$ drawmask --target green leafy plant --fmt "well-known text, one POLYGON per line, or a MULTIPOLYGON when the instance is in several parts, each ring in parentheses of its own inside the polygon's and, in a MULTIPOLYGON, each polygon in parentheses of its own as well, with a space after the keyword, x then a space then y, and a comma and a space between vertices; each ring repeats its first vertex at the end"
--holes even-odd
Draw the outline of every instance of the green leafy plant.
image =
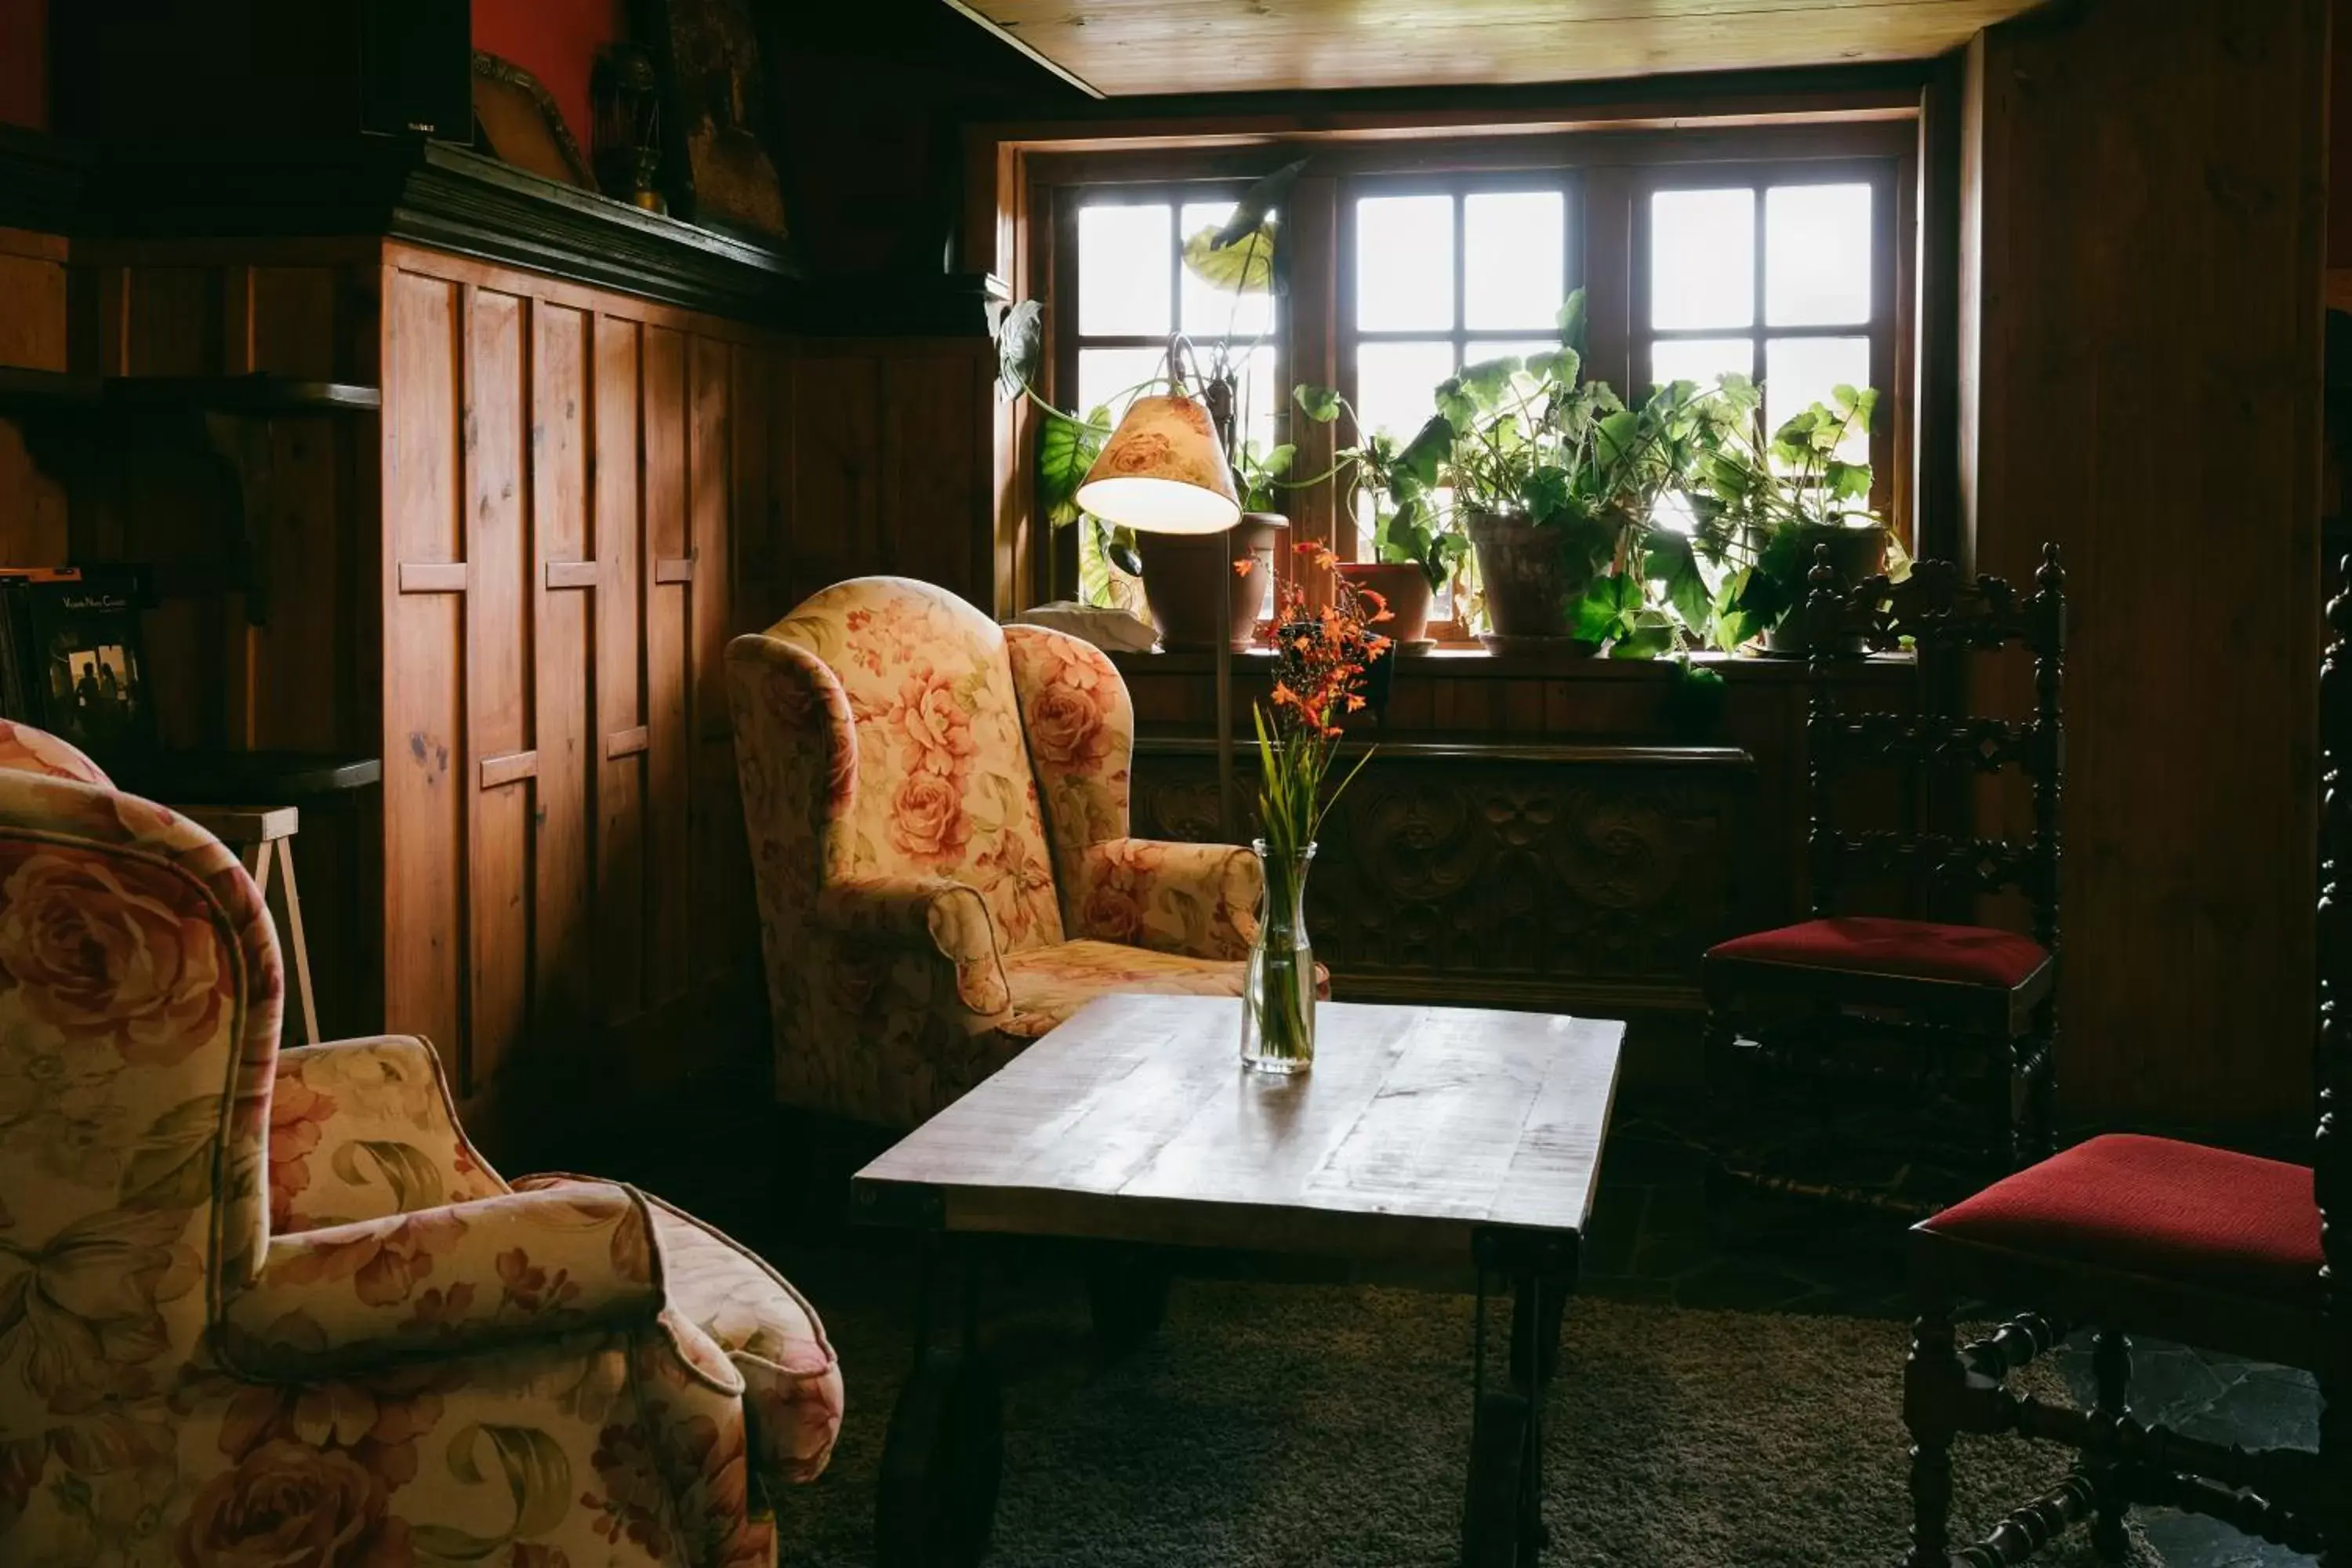
POLYGON ((1814 546, 1832 529, 1886 534, 1883 523, 1867 507, 1873 479, 1871 465, 1839 456, 1852 436, 1869 430, 1878 400, 1875 390, 1840 384, 1828 402, 1812 404, 1766 435, 1760 390, 1748 377, 1722 377, 1714 395, 1731 418, 1696 467, 1691 496, 1696 521, 1691 549, 1717 570, 1720 579, 1709 600, 1714 643, 1728 651, 1780 625, 1803 599, 1814 546))
POLYGON ((1412 439, 1402 443, 1385 432, 1364 434, 1354 407, 1334 389, 1302 384, 1292 395, 1300 412, 1318 424, 1335 425, 1342 419, 1358 433, 1355 444, 1336 452, 1333 468, 1311 483, 1337 480, 1341 517, 1355 517, 1360 497, 1372 504, 1374 559, 1383 563, 1420 565, 1433 592, 1441 592, 1454 574, 1468 549, 1468 540, 1454 528, 1440 500, 1439 479, 1454 445, 1454 429, 1442 416, 1433 416, 1412 439))

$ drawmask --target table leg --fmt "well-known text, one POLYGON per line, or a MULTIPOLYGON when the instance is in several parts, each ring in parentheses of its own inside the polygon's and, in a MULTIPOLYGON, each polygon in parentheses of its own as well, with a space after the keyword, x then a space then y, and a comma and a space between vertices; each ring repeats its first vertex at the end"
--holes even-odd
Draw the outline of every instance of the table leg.
POLYGON ((1113 1359, 1139 1349, 1156 1333, 1165 1320, 1173 1272, 1166 1258, 1143 1247, 1099 1247, 1088 1260, 1087 1281, 1092 1326, 1098 1351, 1113 1359))
POLYGON ((1535 1563, 1549 1539, 1541 1513, 1543 1492, 1543 1418, 1548 1390, 1558 1366, 1558 1342, 1565 1303, 1576 1282, 1576 1240, 1489 1232, 1477 1240, 1478 1288, 1475 1331, 1473 1434, 1464 1514, 1463 1568, 1518 1568, 1535 1563), (1489 1388, 1486 1353, 1489 1283, 1507 1279, 1513 1301, 1507 1387, 1489 1388))
POLYGON ((1001 1389, 978 1340, 979 1263, 973 1245, 935 1236, 927 1237, 919 1294, 916 1362, 891 1415, 881 1467, 876 1528, 877 1558, 881 1568, 972 1568, 987 1554, 1002 1471, 1003 1449, 1001 1389), (934 1319, 954 1318, 944 1343, 935 1343, 934 1319))

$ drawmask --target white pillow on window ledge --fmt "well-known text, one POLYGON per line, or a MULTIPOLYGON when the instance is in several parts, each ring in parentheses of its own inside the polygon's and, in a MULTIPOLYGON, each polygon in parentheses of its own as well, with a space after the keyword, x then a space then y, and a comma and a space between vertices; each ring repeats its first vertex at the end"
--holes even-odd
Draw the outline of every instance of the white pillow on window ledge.
POLYGON ((1062 601, 1035 606, 1013 617, 1013 624, 1031 625, 1066 633, 1109 652, 1150 651, 1157 638, 1153 626, 1125 610, 1062 601))

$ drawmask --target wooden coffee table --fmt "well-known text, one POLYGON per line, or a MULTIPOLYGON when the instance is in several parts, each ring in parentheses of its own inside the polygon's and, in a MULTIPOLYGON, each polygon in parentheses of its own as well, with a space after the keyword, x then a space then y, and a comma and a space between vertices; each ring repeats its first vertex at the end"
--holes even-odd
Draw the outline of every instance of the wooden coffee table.
POLYGON ((1543 1397, 1555 1366, 1559 1321, 1594 1196, 1624 1026, 1617 1022, 1486 1010, 1323 1004, 1313 1071, 1289 1080, 1244 1073, 1238 1062, 1239 1004, 1230 999, 1122 994, 1097 1000, 858 1173, 853 1189, 859 1219, 928 1231, 917 1366, 892 1415, 877 1520, 882 1568, 973 1564, 987 1550, 1002 1453, 998 1390, 977 1345, 975 1238, 991 1236, 1071 1237, 1153 1249, 1097 1278, 1097 1332, 1115 1342, 1150 1331, 1165 1301, 1164 1258, 1181 1247, 1323 1256, 1348 1260, 1360 1275, 1476 1291, 1472 1440, 1464 1521, 1464 1563, 1471 1568, 1532 1563, 1546 1541, 1540 1515, 1543 1397), (1489 1290, 1507 1281, 1512 1295, 1507 1378, 1490 1374, 1486 1353, 1489 1290), (961 1276, 961 1311, 940 1311, 950 1274, 961 1276))

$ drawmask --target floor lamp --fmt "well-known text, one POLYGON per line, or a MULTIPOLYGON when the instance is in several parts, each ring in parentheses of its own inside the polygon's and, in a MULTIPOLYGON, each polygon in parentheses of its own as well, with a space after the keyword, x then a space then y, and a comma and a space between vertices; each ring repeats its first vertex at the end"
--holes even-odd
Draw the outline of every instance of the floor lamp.
MULTIPOLYGON (((1184 535, 1228 535, 1241 519, 1242 510, 1228 458, 1209 407, 1183 392, 1177 377, 1177 350, 1171 347, 1170 394, 1139 398, 1131 405, 1076 493, 1079 509, 1106 522, 1142 531, 1184 535)), ((1218 571, 1222 610, 1214 640, 1215 720, 1220 835, 1228 843, 1235 837, 1232 700, 1231 600, 1234 572, 1218 571)))

